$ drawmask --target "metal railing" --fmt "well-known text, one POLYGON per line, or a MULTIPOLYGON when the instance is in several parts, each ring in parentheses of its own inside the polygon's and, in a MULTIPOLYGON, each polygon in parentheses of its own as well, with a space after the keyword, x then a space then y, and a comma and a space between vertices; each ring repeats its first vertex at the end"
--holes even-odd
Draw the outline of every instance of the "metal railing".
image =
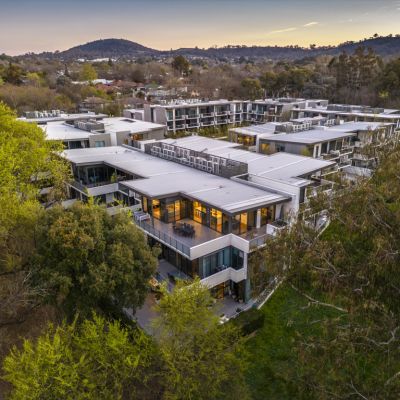
POLYGON ((171 247, 175 249, 179 252, 189 257, 190 257, 190 247, 177 240, 170 235, 157 229, 149 223, 143 220, 135 219, 135 223, 143 230, 148 234, 166 245, 171 247))

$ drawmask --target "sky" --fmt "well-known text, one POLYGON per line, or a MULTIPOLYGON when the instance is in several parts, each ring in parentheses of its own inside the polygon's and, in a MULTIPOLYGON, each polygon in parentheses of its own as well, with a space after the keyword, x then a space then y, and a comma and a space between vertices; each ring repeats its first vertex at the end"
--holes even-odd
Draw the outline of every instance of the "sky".
POLYGON ((230 44, 253 45, 333 45, 350 40, 358 40, 375 35, 400 34, 400 0, 196 0, 0 0, 0 53, 15 55, 33 52, 62 50, 97 39, 122 38, 134 41, 145 46, 161 50, 168 50, 183 47, 201 47, 222 46, 230 44))

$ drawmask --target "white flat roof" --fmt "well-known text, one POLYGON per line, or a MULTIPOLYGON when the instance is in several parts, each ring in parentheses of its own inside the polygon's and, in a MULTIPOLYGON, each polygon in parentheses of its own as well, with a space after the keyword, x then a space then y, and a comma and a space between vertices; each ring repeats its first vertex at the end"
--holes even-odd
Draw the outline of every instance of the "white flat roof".
POLYGON ((108 117, 110 118, 105 118, 98 122, 104 123, 106 132, 115 132, 128 131, 131 133, 136 133, 148 131, 156 129, 165 128, 165 125, 158 124, 150 122, 128 118, 122 117, 108 117))
POLYGON ((400 119, 400 114, 388 113, 386 112, 374 114, 375 113, 365 113, 358 111, 352 111, 328 110, 327 107, 323 107, 307 107, 296 110, 298 111, 309 112, 327 114, 345 115, 352 116, 363 117, 374 118, 387 119, 391 119, 395 120, 400 119))
POLYGON ((61 113, 57 116, 52 116, 33 118, 20 117, 18 119, 25 122, 36 123, 40 124, 59 121, 67 121, 80 120, 97 119, 101 119, 108 116, 105 114, 98 114, 91 112, 86 113, 81 113, 71 114, 61 113))
POLYGON ((276 134, 270 137, 266 137, 265 140, 272 142, 281 142, 301 144, 313 144, 332 141, 333 140, 341 139, 347 137, 355 136, 357 134, 354 132, 343 131, 328 129, 325 130, 321 129, 311 129, 313 130, 299 132, 295 133, 288 133, 276 134))
POLYGON ((205 153, 242 162, 248 164, 248 171, 250 174, 259 175, 297 186, 305 185, 308 181, 298 177, 304 175, 310 174, 316 171, 328 168, 336 163, 287 153, 279 153, 271 155, 265 155, 244 150, 238 149, 236 143, 231 143, 216 139, 211 139, 199 136, 191 136, 184 138, 171 140, 171 139, 161 141, 198 151, 201 148, 206 149, 205 153))
MULTIPOLYGON (((386 126, 393 125, 393 123, 375 122, 354 121, 356 122, 345 122, 345 123, 333 126, 331 129, 344 131, 345 130, 349 132, 351 131, 356 132, 356 131, 369 130, 374 130, 380 127, 386 126)), ((400 114, 399 117, 400 119, 400 114)))
POLYGON ((250 136, 257 136, 261 134, 274 134, 277 125, 282 125, 279 123, 274 123, 270 122, 265 124, 246 126, 248 127, 242 127, 230 129, 230 131, 240 134, 250 136))
POLYGON ((257 188, 225 178, 214 175, 159 158, 137 151, 117 146, 112 147, 65 150, 62 155, 71 162, 77 164, 104 163, 132 174, 141 176, 144 178, 121 182, 123 185, 150 197, 158 198, 180 193, 230 213, 234 213, 251 208, 286 201, 289 197, 267 190, 257 188))
MULTIPOLYGON (((110 118, 99 119, 99 123, 104 123, 105 133, 128 132, 133 134, 138 133, 145 132, 157 129, 165 129, 164 125, 147 122, 138 120, 120 117, 110 118)), ((90 139, 88 138, 97 133, 83 130, 68 124, 63 121, 57 121, 55 122, 49 122, 45 125, 39 125, 45 132, 48 140, 70 141, 90 139)))
POLYGON ((66 124, 61 121, 59 122, 50 122, 45 125, 39 125, 40 128, 42 128, 46 135, 46 139, 50 140, 61 141, 72 141, 85 140, 89 139, 91 134, 90 132, 75 128, 74 126, 66 124))

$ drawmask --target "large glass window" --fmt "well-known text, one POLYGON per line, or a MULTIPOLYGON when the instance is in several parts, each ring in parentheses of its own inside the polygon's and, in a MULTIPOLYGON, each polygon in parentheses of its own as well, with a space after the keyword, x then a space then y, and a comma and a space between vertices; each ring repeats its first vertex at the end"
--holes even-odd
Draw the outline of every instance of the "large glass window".
POLYGON ((156 199, 152 200, 152 214, 154 218, 159 219, 161 218, 160 201, 156 199))
POLYGON ((148 211, 148 201, 147 197, 143 196, 142 197, 142 207, 143 211, 147 213, 148 211))
POLYGON ((219 232, 222 232, 222 212, 218 210, 214 209, 211 209, 210 227, 215 230, 219 232))

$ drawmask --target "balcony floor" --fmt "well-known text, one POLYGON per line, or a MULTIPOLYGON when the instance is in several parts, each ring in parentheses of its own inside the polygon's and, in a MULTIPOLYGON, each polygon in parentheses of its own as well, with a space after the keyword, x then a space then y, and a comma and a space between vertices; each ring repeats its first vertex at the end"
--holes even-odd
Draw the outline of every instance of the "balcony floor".
POLYGON ((178 223, 185 223, 189 224, 193 226, 195 231, 195 236, 191 237, 184 236, 179 234, 173 230, 173 223, 165 223, 157 219, 153 219, 153 223, 149 220, 145 222, 152 224, 154 228, 162 232, 167 234, 177 241, 189 247, 193 247, 214 239, 220 238, 223 234, 217 232, 207 227, 188 218, 184 218, 186 219, 179 220, 178 223))

